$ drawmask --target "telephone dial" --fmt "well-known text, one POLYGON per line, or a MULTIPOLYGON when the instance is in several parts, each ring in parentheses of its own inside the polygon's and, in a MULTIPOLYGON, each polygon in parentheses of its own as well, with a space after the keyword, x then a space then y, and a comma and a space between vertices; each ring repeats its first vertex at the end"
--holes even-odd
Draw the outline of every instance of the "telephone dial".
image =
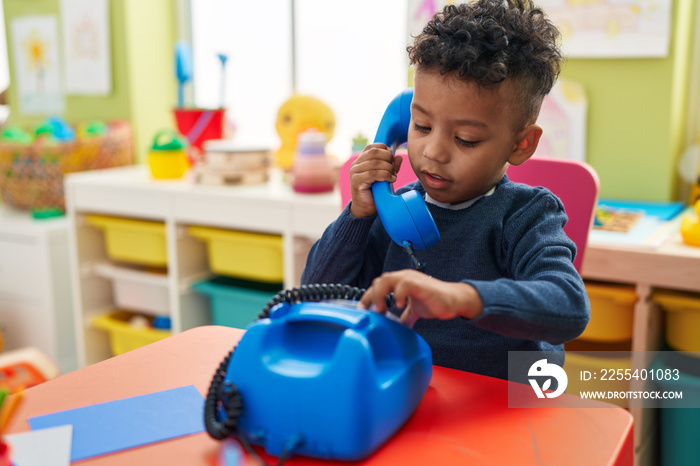
POLYGON ((256 455, 250 444, 264 446, 269 454, 278 456, 280 465, 292 454, 331 459, 354 461, 370 455, 392 436, 413 413, 426 391, 432 375, 432 354, 426 341, 412 330, 380 314, 356 308, 356 303, 365 290, 344 285, 307 285, 279 292, 263 310, 259 319, 248 326, 238 345, 224 359, 215 373, 205 402, 204 417, 207 431, 213 438, 222 440, 234 435, 251 454, 256 455))
MULTIPOLYGON (((439 232, 435 223, 422 196, 415 189, 396 196, 392 185, 387 182, 375 182, 372 186, 372 190, 378 215, 387 233, 393 241, 411 252, 409 248, 426 249, 438 242, 440 238, 439 232)), ((413 88, 408 88, 395 97, 388 106, 380 122, 374 141, 384 143, 393 150, 407 141, 408 133, 411 117, 410 109, 413 96, 413 88)))

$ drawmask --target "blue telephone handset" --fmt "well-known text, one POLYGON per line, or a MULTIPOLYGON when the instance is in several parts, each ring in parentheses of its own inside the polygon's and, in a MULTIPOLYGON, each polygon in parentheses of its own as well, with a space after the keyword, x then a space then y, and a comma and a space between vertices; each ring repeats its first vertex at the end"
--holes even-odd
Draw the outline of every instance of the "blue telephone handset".
MULTIPOLYGON (((406 243, 416 249, 426 249, 437 243, 440 238, 439 232, 424 200, 417 191, 409 191, 399 195, 395 194, 392 186, 387 182, 375 182, 372 187, 375 203, 379 217, 385 229, 392 240, 401 246, 406 247, 406 243)), ((406 141, 411 118, 410 109, 413 96, 413 88, 408 88, 395 97, 388 106, 380 122, 374 141, 384 143, 393 150, 406 141)))

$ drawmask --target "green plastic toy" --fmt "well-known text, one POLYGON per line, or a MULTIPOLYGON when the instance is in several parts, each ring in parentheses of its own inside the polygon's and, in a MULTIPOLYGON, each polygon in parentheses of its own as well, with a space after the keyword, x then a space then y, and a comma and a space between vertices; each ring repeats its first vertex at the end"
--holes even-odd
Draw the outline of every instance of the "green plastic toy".
POLYGON ((16 126, 9 125, 4 127, 0 133, 0 141, 9 143, 28 144, 32 143, 32 137, 25 130, 21 128, 16 126))

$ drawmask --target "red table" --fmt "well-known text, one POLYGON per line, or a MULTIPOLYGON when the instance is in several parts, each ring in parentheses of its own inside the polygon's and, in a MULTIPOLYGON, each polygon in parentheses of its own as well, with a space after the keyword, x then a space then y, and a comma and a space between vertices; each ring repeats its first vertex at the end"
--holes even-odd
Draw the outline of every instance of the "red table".
MULTIPOLYGON (((436 366, 427 392, 413 416, 393 438, 368 459, 354 464, 371 465, 429 465, 433 464, 496 465, 510 464, 527 465, 632 465, 632 417, 626 410, 616 407, 602 409, 599 402, 561 395, 562 404, 577 408, 508 408, 508 381, 444 368, 436 366)), ((23 402, 10 423, 7 433, 29 431, 28 417, 189 385, 193 385, 205 396, 215 368, 243 334, 242 330, 216 326, 209 326, 192 329, 147 346, 65 375, 27 390, 23 402)), ((202 433, 83 461, 84 465, 211 465, 220 444, 202 433)), ((349 464, 293 457, 286 464, 292 465, 349 464)), ((265 457, 268 462, 275 464, 272 457, 265 457)))

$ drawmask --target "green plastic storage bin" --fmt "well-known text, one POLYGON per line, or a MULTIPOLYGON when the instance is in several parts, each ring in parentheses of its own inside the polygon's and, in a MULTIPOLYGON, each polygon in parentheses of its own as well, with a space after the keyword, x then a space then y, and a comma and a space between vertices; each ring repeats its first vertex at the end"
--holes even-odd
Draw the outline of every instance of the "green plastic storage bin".
POLYGON ((193 290, 209 297, 213 324, 243 329, 257 318, 267 304, 283 287, 282 283, 270 284, 243 280, 222 276, 193 284, 193 290))
POLYGON ((683 400, 660 400, 660 449, 662 465, 683 465, 696 464, 700 456, 700 444, 697 439, 700 431, 700 408, 695 407, 700 396, 700 359, 683 353, 666 348, 666 351, 660 352, 653 363, 650 369, 679 369, 682 377, 677 381, 669 380, 657 382, 660 390, 683 391, 683 400), (676 407, 669 407, 672 403, 676 407))

